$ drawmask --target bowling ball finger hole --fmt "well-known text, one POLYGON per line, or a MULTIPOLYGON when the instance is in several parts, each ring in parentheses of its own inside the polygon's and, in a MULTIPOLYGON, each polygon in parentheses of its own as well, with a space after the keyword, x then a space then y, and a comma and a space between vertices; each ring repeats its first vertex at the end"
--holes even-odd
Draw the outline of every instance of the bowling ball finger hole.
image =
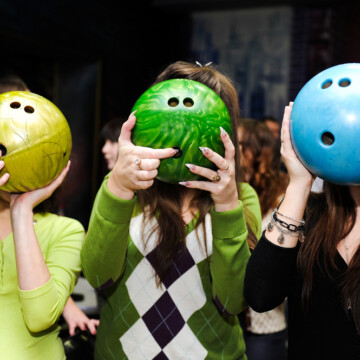
POLYGON ((18 102, 12 102, 10 105, 11 108, 16 109, 20 108, 21 106, 22 105, 18 102))
POLYGON ((7 154, 7 150, 5 146, 1 144, 0 145, 1 156, 5 156, 7 154))
POLYGON ((334 143, 335 139, 333 134, 329 132, 324 132, 322 135, 321 139, 324 144, 328 146, 332 145, 334 143))
POLYGON ((343 79, 339 81, 339 86, 342 87, 348 87, 351 83, 352 82, 348 79, 343 79))
POLYGON ((179 102, 180 101, 176 98, 171 98, 168 100, 168 104, 170 107, 174 107, 178 106, 179 102))
POLYGON ((189 98, 185 98, 183 102, 184 106, 188 107, 192 107, 194 104, 194 103, 193 99, 189 98))
POLYGON ((329 88, 332 84, 333 83, 332 80, 326 80, 322 85, 322 89, 324 89, 329 88))
POLYGON ((33 114, 35 110, 34 109, 32 106, 25 106, 24 110, 25 112, 31 114, 32 112, 33 114))
POLYGON ((174 147, 172 148, 179 151, 172 157, 175 158, 180 158, 182 156, 182 152, 181 149, 177 147, 174 147))

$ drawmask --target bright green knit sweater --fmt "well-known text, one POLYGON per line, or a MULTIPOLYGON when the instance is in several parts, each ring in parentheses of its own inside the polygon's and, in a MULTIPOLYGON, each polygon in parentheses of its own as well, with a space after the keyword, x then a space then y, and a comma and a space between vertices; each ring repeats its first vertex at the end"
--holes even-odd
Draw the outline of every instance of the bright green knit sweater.
MULTIPOLYGON (((204 235, 201 226, 198 230, 199 242, 194 231, 196 218, 189 224, 186 242, 186 252, 178 256, 160 288, 156 286, 152 264, 152 255, 157 243, 156 235, 152 236, 145 247, 141 237, 143 214, 134 211, 137 198, 128 201, 119 199, 108 191, 106 178, 95 201, 87 234, 81 255, 84 274, 92 286, 105 288, 107 300, 103 308, 96 342, 95 359, 102 359, 214 359, 245 359, 245 346, 236 314, 242 311, 246 305, 243 295, 243 285, 245 270, 250 253, 246 240, 248 233, 244 216, 243 201, 255 217, 259 236, 261 229, 261 214, 258 198, 253 188, 246 184, 241 184, 241 199, 237 208, 227 212, 218 213, 212 209, 206 218, 207 254, 203 246, 204 235)), ((151 223, 145 229, 145 233, 155 224, 151 223)))
POLYGON ((25 291, 18 288, 14 241, 12 233, 0 242, 0 359, 13 360, 65 360, 65 355, 62 341, 59 337, 60 326, 56 323, 73 289, 81 270, 80 259, 80 251, 84 238, 84 230, 82 225, 76 220, 47 213, 49 214, 36 214, 34 228, 46 263, 52 278, 45 284, 35 289, 25 291))

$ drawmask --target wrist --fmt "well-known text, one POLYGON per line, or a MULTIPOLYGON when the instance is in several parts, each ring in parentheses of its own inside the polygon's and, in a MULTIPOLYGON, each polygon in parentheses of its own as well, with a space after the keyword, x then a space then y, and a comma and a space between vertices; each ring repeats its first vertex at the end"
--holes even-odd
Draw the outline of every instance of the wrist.
POLYGON ((127 189, 124 187, 111 174, 108 179, 107 186, 108 190, 114 195, 120 198, 126 200, 130 200, 134 198, 135 192, 136 191, 127 189))
POLYGON ((239 206, 239 202, 237 198, 232 201, 233 202, 223 204, 219 203, 215 203, 214 206, 215 211, 218 212, 223 212, 232 210, 238 207, 239 206))

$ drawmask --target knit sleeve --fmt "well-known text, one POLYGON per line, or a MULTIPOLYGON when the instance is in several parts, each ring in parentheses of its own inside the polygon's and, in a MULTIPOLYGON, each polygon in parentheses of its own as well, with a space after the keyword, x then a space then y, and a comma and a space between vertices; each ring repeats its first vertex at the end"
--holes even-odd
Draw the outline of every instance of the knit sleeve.
POLYGON ((299 247, 291 248, 286 248, 278 246, 267 240, 264 232, 262 237, 252 253, 247 266, 244 287, 244 295, 250 307, 258 312, 263 312, 271 310, 282 303, 289 294, 289 290, 292 282, 297 275, 297 271, 296 260, 299 247))
POLYGON ((81 254, 83 273, 91 285, 96 288, 104 288, 111 285, 119 278, 122 273, 124 268, 129 236, 129 227, 136 199, 128 200, 123 200, 118 198, 109 191, 107 187, 107 178, 105 178, 95 200, 87 232, 81 254))
POLYGON ((215 212, 213 208, 211 211, 213 235, 213 252, 211 256, 210 269, 212 280, 212 294, 215 302, 220 310, 229 315, 235 315, 241 312, 246 306, 243 295, 243 287, 246 264, 250 256, 250 251, 246 240, 248 233, 245 220, 243 204, 239 200, 239 206, 231 211, 223 212, 215 212))
POLYGON ((51 238, 44 253, 44 257, 51 276, 50 280, 45 284, 33 290, 18 290, 24 321, 31 332, 38 332, 46 329, 53 325, 59 318, 68 299, 75 285, 81 270, 80 257, 81 248, 84 238, 84 230, 82 226, 78 221, 68 218, 49 215, 51 218, 46 228, 41 230, 37 235, 39 242, 43 236, 51 238))

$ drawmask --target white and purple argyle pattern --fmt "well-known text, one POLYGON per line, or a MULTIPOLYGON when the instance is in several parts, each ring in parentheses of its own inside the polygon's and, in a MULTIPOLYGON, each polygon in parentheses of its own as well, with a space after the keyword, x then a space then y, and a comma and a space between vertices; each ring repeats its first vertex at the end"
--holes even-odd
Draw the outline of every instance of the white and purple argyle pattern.
MULTIPOLYGON (((206 357, 207 351, 198 340, 187 324, 187 320, 206 303, 206 296, 203 289, 199 271, 196 264, 206 259, 205 249, 201 247, 194 230, 187 237, 186 242, 187 246, 185 252, 180 251, 174 263, 161 287, 157 288, 154 277, 155 273, 152 262, 156 248, 156 235, 152 236, 145 248, 141 236, 143 214, 132 219, 130 227, 130 235, 135 245, 144 257, 133 271, 126 283, 129 295, 140 316, 136 323, 123 334, 120 339, 124 351, 129 360, 152 359, 156 360, 175 359, 189 359, 200 360, 206 357)), ((208 257, 212 252, 212 236, 210 214, 206 218, 207 247, 208 257)), ((145 233, 153 228, 155 220, 145 228, 145 233)), ((197 229, 201 237, 201 229, 197 229)))

